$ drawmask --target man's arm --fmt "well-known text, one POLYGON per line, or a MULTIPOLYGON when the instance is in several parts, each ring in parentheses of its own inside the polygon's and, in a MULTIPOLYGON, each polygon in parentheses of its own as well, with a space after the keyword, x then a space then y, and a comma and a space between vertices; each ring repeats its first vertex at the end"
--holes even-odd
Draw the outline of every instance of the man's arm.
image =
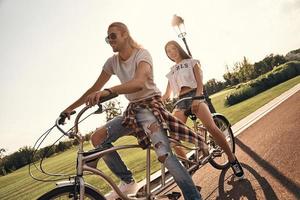
MULTIPOLYGON (((149 78, 151 71, 151 67, 149 63, 142 61, 138 64, 138 66, 133 79, 125 83, 109 88, 109 89, 112 93, 121 94, 128 94, 137 92, 141 90, 145 87, 145 83, 148 78, 149 78)), ((96 91, 87 96, 86 101, 85 101, 88 106, 94 106, 99 100, 102 97, 109 95, 110 92, 109 92, 105 90, 103 91, 96 91)))
POLYGON ((88 89, 79 99, 69 106, 66 110, 71 111, 82 105, 86 100, 88 95, 89 95, 94 92, 101 90, 101 89, 107 82, 110 79, 111 75, 107 73, 103 70, 102 71, 95 83, 94 82, 93 86, 88 89))

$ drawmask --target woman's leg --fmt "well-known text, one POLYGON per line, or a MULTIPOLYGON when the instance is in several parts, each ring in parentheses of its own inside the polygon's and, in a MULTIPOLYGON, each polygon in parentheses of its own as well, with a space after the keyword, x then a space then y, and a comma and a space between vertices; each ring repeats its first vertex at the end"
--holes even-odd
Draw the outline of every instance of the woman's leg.
MULTIPOLYGON (((103 127, 97 129, 91 137, 91 141, 94 147, 102 150, 107 149, 113 147, 111 143, 116 141, 118 138, 128 134, 132 132, 130 128, 123 127, 121 123, 123 119, 121 116, 119 116, 110 121, 103 127)), ((127 183, 129 183, 133 181, 133 176, 131 171, 127 169, 126 165, 124 163, 117 152, 115 151, 110 153, 103 157, 103 159, 110 170, 118 177, 123 181, 127 183)))
MULTIPOLYGON (((184 123, 186 123, 187 119, 187 117, 185 116, 183 111, 179 110, 174 110, 172 114, 174 116, 180 120, 184 123)), ((173 146, 173 148, 176 154, 177 155, 183 158, 187 159, 186 154, 186 152, 184 148, 179 146, 173 146)))
POLYGON ((143 128, 147 134, 150 138, 153 145, 159 161, 164 164, 174 178, 177 184, 181 190, 183 194, 185 199, 194 200, 200 200, 201 198, 200 194, 193 182, 190 175, 187 171, 180 163, 176 157, 172 153, 167 135, 165 131, 159 123, 156 118, 150 110, 144 109, 139 109, 137 116, 138 123, 142 125, 143 128))
POLYGON ((235 159, 235 157, 230 148, 226 140, 226 139, 221 131, 216 125, 212 117, 208 107, 204 102, 200 103, 199 103, 196 115, 201 121, 208 131, 212 135, 214 139, 220 147, 224 150, 227 155, 230 162, 233 162, 235 159))

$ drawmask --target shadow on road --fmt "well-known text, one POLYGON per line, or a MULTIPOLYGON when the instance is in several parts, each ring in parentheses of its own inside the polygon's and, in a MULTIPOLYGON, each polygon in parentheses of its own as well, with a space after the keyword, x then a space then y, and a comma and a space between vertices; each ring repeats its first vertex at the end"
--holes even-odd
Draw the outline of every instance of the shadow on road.
MULTIPOLYGON (((299 190, 300 192, 300 187, 293 181, 287 177, 282 174, 279 170, 274 167, 269 163, 263 159, 256 153, 253 151, 246 145, 240 140, 237 138, 235 138, 235 141, 238 146, 246 153, 258 164, 263 168, 275 178, 289 191, 293 194, 295 195, 296 199, 300 199, 300 195, 299 190)), ((266 199, 278 199, 272 188, 268 183, 267 180, 262 177, 258 174, 257 175, 256 171, 249 166, 248 166, 244 164, 243 165, 249 172, 253 174, 260 183, 261 186, 265 195, 266 199), (266 186, 267 183, 267 188, 266 186)))
POLYGON ((278 198, 273 190, 271 186, 265 178, 259 175, 253 168, 248 165, 241 163, 247 176, 242 180, 238 181, 234 180, 234 176, 229 176, 229 177, 225 179, 225 176, 228 170, 228 169, 222 171, 219 180, 219 185, 218 190, 219 196, 215 198, 218 200, 222 200, 227 199, 234 200, 245 199, 254 200, 259 199, 255 189, 257 186, 252 185, 254 181, 250 182, 247 178, 253 176, 257 182, 264 195, 264 199, 269 200, 278 200, 278 198))

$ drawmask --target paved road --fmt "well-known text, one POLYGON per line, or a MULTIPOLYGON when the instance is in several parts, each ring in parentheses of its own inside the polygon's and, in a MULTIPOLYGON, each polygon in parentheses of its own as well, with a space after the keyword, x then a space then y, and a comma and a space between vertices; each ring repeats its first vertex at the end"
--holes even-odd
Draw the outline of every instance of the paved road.
POLYGON ((300 199, 300 130, 300 90, 293 95, 244 131, 236 137, 236 154, 245 170, 245 179, 240 181, 234 180, 231 169, 220 171, 215 169, 208 164, 197 172, 193 177, 195 183, 201 187, 201 193, 204 199, 208 200, 243 199, 256 200, 254 199, 265 200, 263 199, 272 200, 280 199, 289 200, 300 199))

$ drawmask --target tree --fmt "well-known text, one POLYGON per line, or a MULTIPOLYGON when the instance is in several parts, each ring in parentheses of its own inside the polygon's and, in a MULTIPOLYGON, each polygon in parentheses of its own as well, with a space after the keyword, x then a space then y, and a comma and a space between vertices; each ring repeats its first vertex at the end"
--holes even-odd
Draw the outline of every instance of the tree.
POLYGON ((105 106, 106 110, 105 109, 106 115, 106 120, 108 121, 121 114, 122 113, 120 103, 118 100, 115 99, 110 101, 106 103, 105 102, 105 106))
POLYGON ((226 86, 226 84, 224 82, 218 81, 217 80, 213 78, 206 82, 205 87, 205 89, 208 95, 214 94, 215 93, 225 88, 226 86))
POLYGON ((268 67, 266 62, 262 60, 263 61, 261 61, 254 63, 254 70, 256 73, 256 77, 257 77, 267 72, 268 71, 268 67))
POLYGON ((5 157, 5 160, 3 165, 4 167, 5 172, 10 172, 20 168, 26 165, 30 162, 32 155, 34 151, 33 148, 26 146, 21 148, 18 151, 10 155, 5 157))
POLYGON ((292 60, 300 61, 300 47, 299 49, 293 50, 286 54, 285 59, 289 61, 294 61, 292 60))
POLYGON ((287 61, 284 56, 280 55, 275 55, 272 60, 271 66, 272 64, 272 69, 277 66, 278 66, 287 62, 287 61))
POLYGON ((4 153, 5 155, 6 150, 4 148, 0 148, 0 175, 6 175, 7 174, 4 166, 5 162, 6 159, 4 153))
POLYGON ((56 148, 55 147, 55 152, 58 153, 58 152, 62 152, 69 148, 70 147, 68 147, 66 142, 60 141, 56 148))
POLYGON ((245 82, 250 80, 254 78, 255 77, 255 73, 253 64, 250 63, 246 57, 244 57, 242 62, 240 63, 241 65, 240 73, 242 74, 242 82, 245 82))
POLYGON ((240 62, 236 62, 234 65, 232 72, 230 72, 228 66, 226 66, 226 71, 228 72, 224 74, 223 77, 225 80, 227 85, 231 85, 231 86, 246 82, 255 78, 258 76, 254 65, 250 63, 248 59, 244 56, 242 61, 240 62))
POLYGON ((4 148, 0 148, 0 158, 1 160, 4 156, 6 151, 4 148))
POLYGON ((229 67, 230 66, 226 65, 226 72, 223 76, 224 80, 226 81, 226 85, 228 85, 232 86, 238 84, 238 80, 235 76, 234 72, 230 72, 229 67))
POLYGON ((267 56, 262 60, 266 63, 267 69, 265 72, 265 73, 272 70, 274 67, 282 64, 286 62, 287 60, 283 57, 285 56, 279 55, 277 55, 271 54, 267 56))

